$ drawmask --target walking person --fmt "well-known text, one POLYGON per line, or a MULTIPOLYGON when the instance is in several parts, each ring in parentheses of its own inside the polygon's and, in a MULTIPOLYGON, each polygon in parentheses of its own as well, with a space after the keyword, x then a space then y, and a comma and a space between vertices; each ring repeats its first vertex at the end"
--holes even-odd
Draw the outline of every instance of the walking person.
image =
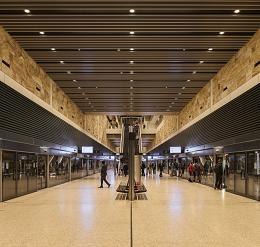
POLYGON ((107 164, 106 166, 105 161, 102 161, 101 174, 101 185, 97 188, 103 188, 103 181, 108 185, 108 189, 109 188, 111 184, 106 180, 107 172, 107 164))

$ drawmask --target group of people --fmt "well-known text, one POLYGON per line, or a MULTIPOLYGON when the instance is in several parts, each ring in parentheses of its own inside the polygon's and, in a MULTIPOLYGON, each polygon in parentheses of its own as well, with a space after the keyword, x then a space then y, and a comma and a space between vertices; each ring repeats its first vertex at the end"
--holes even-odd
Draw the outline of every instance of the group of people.
POLYGON ((169 170, 170 176, 173 176, 182 177, 183 173, 184 175, 185 168, 185 164, 182 162, 178 162, 177 160, 173 160, 173 162, 169 163, 169 170))
MULTIPOLYGON (((192 182, 197 182, 201 183, 201 179, 202 175, 207 176, 208 176, 209 171, 210 167, 209 161, 206 161, 204 165, 201 164, 203 163, 195 162, 196 163, 190 162, 187 169, 187 170, 189 174, 189 181, 192 182)), ((214 168, 215 176, 215 182, 214 189, 221 189, 222 187, 223 168, 221 160, 218 160, 218 161, 214 168)))
POLYGON ((145 168, 146 170, 146 175, 151 174, 149 175, 156 174, 156 164, 154 163, 148 163, 146 167, 145 162, 142 162, 141 167, 141 175, 144 176, 145 176, 145 168))
POLYGON ((190 162, 190 164, 188 166, 189 180, 191 182, 197 182, 201 183, 201 177, 203 173, 203 168, 204 168, 202 164, 200 163, 194 162, 196 163, 190 162))

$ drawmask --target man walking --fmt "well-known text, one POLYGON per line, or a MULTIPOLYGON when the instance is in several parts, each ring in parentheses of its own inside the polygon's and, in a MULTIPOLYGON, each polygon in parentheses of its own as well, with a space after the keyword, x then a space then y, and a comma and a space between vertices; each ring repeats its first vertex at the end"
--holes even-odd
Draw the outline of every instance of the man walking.
POLYGON ((97 188, 103 188, 103 181, 108 185, 108 189, 110 187, 110 183, 106 180, 107 172, 107 167, 104 160, 103 162, 102 160, 101 175, 101 185, 97 188))

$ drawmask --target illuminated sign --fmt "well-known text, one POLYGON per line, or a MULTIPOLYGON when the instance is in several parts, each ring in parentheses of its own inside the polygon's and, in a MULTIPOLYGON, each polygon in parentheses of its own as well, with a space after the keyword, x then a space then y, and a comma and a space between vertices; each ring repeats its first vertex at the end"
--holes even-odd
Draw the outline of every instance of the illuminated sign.
POLYGON ((82 153, 93 153, 93 146, 82 146, 82 153))
POLYGON ((173 154, 180 153, 181 153, 181 147, 170 147, 170 153, 175 153, 173 154))

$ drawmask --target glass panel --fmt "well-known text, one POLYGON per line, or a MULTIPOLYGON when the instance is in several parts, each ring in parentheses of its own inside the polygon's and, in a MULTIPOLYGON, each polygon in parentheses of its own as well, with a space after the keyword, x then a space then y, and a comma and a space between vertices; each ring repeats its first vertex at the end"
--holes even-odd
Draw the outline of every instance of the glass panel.
POLYGON ((51 161, 49 165, 49 180, 50 186, 53 186, 59 184, 59 180, 58 182, 59 176, 59 171, 58 156, 50 156, 50 159, 51 161))
POLYGON ((32 192, 37 191, 37 156, 34 154, 29 154, 26 166, 28 179, 28 193, 32 192))
POLYGON ((246 157, 245 153, 238 153, 236 154, 235 155, 235 188, 235 192, 242 194, 245 194, 245 165, 246 157))
POLYGON ((252 175, 257 175, 257 152, 248 152, 247 157, 247 174, 252 175))
POLYGON ((38 162, 37 179, 37 189, 42 189, 46 187, 46 174, 47 160, 47 156, 45 155, 39 155, 38 158, 38 162))
POLYGON ((28 157, 27 154, 19 153, 18 152, 17 169, 17 195, 23 195, 27 193, 28 191, 28 187, 27 170, 27 161, 28 157))
POLYGON ((235 169, 235 155, 233 154, 230 154, 226 155, 226 161, 224 173, 225 173, 225 185, 229 191, 234 191, 234 183, 235 175, 234 177, 235 169))
POLYGON ((3 200, 7 200, 15 197, 16 195, 16 176, 15 171, 16 157, 16 153, 14 152, 3 151, 2 154, 2 171, 3 175, 2 179, 3 187, 3 200))

